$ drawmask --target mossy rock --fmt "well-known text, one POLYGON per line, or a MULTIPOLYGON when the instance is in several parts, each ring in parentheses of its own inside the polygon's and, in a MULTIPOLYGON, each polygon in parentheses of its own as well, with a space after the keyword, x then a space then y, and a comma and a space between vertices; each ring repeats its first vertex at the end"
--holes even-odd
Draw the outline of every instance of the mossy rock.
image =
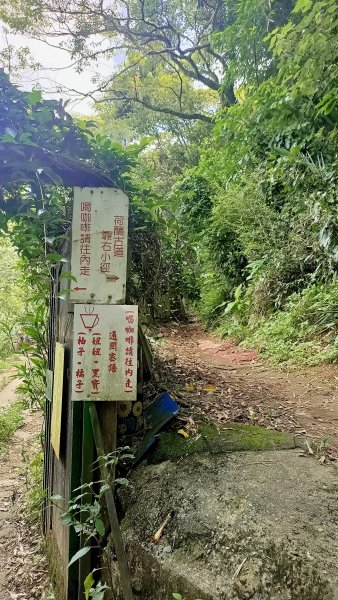
POLYGON ((155 452, 152 456, 151 461, 156 463, 168 460, 175 460, 188 455, 205 452, 213 454, 220 454, 239 451, 260 451, 288 449, 293 449, 301 445, 294 435, 248 424, 242 424, 234 423, 220 429, 209 426, 202 427, 198 433, 192 437, 186 439, 182 437, 176 432, 171 432, 161 433, 158 437, 158 444, 155 452))

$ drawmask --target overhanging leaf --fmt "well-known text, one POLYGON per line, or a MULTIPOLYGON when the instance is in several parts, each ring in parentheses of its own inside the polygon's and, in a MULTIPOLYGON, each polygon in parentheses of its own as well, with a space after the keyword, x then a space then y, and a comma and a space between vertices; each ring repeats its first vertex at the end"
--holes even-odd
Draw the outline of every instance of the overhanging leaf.
POLYGON ((98 518, 98 519, 95 520, 95 527, 97 531, 101 537, 104 536, 105 532, 105 528, 104 524, 102 520, 98 518))
POLYGON ((81 548, 72 558, 68 564, 68 568, 78 560, 88 553, 91 549, 90 545, 85 547, 81 548))

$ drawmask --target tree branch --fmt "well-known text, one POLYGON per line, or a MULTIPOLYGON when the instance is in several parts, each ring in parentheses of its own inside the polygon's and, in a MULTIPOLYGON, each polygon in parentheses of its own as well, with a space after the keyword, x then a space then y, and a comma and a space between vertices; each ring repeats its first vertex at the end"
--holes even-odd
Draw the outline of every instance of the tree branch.
POLYGON ((176 56, 171 54, 172 59, 187 77, 191 78, 200 82, 204 84, 205 86, 218 92, 219 91, 220 83, 213 80, 205 76, 199 71, 197 66, 194 62, 191 57, 187 56, 182 57, 182 59, 188 62, 192 66, 192 70, 187 68, 183 63, 182 60, 177 59, 176 56))
MULTIPOLYGON (((166 114, 174 116, 180 119, 187 120, 198 120, 209 123, 212 123, 213 117, 199 113, 186 113, 169 108, 165 107, 156 106, 138 96, 127 96, 124 92, 120 91, 114 91, 114 101, 126 101, 135 102, 140 104, 146 108, 152 111, 166 114)), ((108 101, 113 99, 110 97, 106 97, 96 102, 101 103, 108 101)))

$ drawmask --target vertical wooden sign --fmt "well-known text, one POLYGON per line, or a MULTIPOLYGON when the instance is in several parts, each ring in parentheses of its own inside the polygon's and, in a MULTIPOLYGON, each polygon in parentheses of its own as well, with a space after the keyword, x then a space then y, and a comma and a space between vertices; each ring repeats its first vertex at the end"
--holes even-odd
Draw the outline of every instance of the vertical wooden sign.
POLYGON ((57 342, 55 349, 55 362, 54 369, 53 390, 52 407, 51 430, 51 443, 57 457, 59 460, 60 456, 61 426, 62 412, 63 385, 64 371, 64 346, 57 342))
POLYGON ((71 302, 80 303, 91 302, 97 304, 123 304, 125 300, 128 238, 128 214, 129 204, 128 197, 120 190, 112 188, 81 188, 75 187, 72 226, 72 247, 71 270, 72 274, 76 279, 76 283, 72 281, 72 289, 70 297, 71 302))

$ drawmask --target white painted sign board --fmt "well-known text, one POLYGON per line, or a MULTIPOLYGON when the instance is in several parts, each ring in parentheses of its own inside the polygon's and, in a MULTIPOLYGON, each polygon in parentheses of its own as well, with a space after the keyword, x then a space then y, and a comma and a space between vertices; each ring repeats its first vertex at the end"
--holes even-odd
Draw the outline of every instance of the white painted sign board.
POLYGON ((72 228, 72 242, 71 273, 76 278, 76 282, 72 281, 70 298, 71 302, 79 303, 90 302, 97 304, 123 304, 125 300, 127 260, 128 230, 128 212, 129 204, 127 196, 120 189, 108 188, 83 188, 75 187, 72 228))
POLYGON ((138 306, 74 304, 74 332, 73 355, 72 390, 71 396, 72 400, 114 401, 134 401, 137 397, 137 350, 138 306))

